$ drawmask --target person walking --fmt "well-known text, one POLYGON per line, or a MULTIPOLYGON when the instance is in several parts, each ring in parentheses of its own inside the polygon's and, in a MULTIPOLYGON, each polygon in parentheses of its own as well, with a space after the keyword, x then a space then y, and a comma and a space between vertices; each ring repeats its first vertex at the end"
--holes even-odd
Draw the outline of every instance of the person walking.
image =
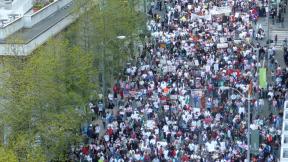
MULTIPOLYGON (((275 23, 275 18, 276 12, 274 10, 273 8, 271 12, 273 13, 271 13, 272 21, 273 26, 275 23)), ((269 16, 269 15, 268 14, 268 16, 269 16)))
POLYGON ((280 11, 278 14, 278 22, 281 23, 282 17, 282 15, 280 11))
POLYGON ((278 37, 277 33, 274 38, 275 43, 275 47, 277 45, 278 37))

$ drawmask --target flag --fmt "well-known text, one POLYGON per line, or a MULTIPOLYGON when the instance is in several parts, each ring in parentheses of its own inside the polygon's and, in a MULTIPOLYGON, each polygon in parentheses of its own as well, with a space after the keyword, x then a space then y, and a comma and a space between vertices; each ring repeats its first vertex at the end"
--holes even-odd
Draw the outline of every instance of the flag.
POLYGON ((267 87, 267 81, 266 72, 266 68, 260 68, 259 71, 259 84, 260 88, 262 88, 266 89, 267 87))

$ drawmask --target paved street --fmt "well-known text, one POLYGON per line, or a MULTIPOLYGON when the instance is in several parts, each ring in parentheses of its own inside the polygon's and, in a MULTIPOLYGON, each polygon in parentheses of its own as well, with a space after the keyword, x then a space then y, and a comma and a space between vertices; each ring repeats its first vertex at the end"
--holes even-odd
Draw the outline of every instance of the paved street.
MULTIPOLYGON (((254 29, 258 25, 262 26, 266 34, 266 37, 262 40, 253 40, 253 43, 260 43, 261 46, 267 46, 268 35, 273 41, 276 34, 278 35, 278 41, 276 45, 272 42, 269 47, 276 46, 277 52, 276 56, 275 57, 283 69, 285 66, 285 62, 284 64, 283 56, 282 43, 286 36, 288 37, 288 21, 284 23, 284 28, 281 23, 278 23, 272 24, 272 20, 269 20, 269 35, 268 32, 268 22, 266 17, 262 17, 258 19, 257 25, 254 25, 254 29)), ((277 113, 278 115, 278 111, 277 111, 271 107, 271 102, 270 104, 266 98, 264 101, 265 105, 261 107, 255 112, 254 113, 253 118, 257 115, 259 115, 263 117, 268 117, 271 112, 276 115, 277 113)), ((152 12, 159 15, 161 20, 164 19, 165 15, 165 10, 160 11, 156 9, 152 11, 152 12)), ((271 79, 271 69, 268 69, 267 76, 268 84, 273 84, 274 80, 271 79)), ((94 124, 97 124, 101 126, 103 130, 105 130, 104 126, 101 119, 97 119, 99 120, 94 121, 94 124)), ((264 60, 266 61, 261 60, 261 65, 263 66, 267 66, 267 60, 264 60)), ((116 115, 118 110, 114 109, 112 112, 112 114, 116 115)), ((105 132, 103 131, 99 134, 104 136, 105 132)), ((285 15, 285 20, 288 20, 288 15, 285 15)), ((259 95, 260 94, 255 94, 258 99, 259 95)))
MULTIPOLYGON (((265 36, 263 40, 259 40, 253 39, 253 43, 255 44, 259 42, 261 46, 267 46, 268 37, 269 37, 271 41, 272 39, 274 42, 270 44, 270 48, 271 47, 275 46, 276 50, 276 53, 275 58, 279 64, 282 68, 285 68, 286 66, 284 62, 283 55, 282 43, 285 38, 288 38, 288 14, 285 14, 284 17, 285 22, 282 24, 275 21, 274 24, 271 18, 269 20, 269 30, 268 27, 268 22, 267 17, 260 17, 258 20, 256 25, 254 25, 254 29, 255 29, 260 26, 264 29, 265 33, 265 36), (277 35, 278 39, 277 43, 275 44, 275 35, 277 35)), ((270 102, 269 104, 267 100, 264 100, 265 104, 258 113, 264 116, 266 116, 270 114, 271 111, 274 114, 279 113, 273 110, 275 109, 271 109, 270 102)), ((268 84, 273 84, 276 80, 272 80, 271 73, 271 69, 268 68, 267 74, 267 78, 268 84)), ((267 67, 267 60, 263 61, 262 59, 261 61, 261 65, 267 67)))
MULTIPOLYGON (((257 70, 257 54, 252 47, 245 44, 243 40, 251 40, 253 30, 249 20, 249 10, 243 10, 242 3, 237 3, 236 12, 229 13, 231 17, 218 13, 211 18, 203 17, 203 13, 214 13, 209 11, 212 7, 203 12, 198 8, 206 8, 200 4, 196 10, 193 5, 182 1, 162 3, 164 1, 155 1, 149 11, 150 17, 147 23, 151 37, 144 45, 145 55, 137 60, 137 64, 127 66, 124 72, 111 91, 108 105, 119 99, 125 103, 121 108, 112 104, 114 109, 113 113, 102 114, 103 123, 97 119, 89 128, 91 133, 86 134, 93 141, 98 140, 93 135, 93 125, 101 126, 103 131, 99 135, 104 135, 98 142, 109 148, 103 150, 104 154, 109 156, 110 160, 120 157, 127 161, 126 153, 132 149, 138 155, 132 158, 137 160, 147 158, 151 161, 155 159, 156 161, 180 159, 184 161, 193 161, 197 159, 204 161, 265 161, 276 162, 279 157, 279 147, 280 135, 274 132, 281 130, 281 116, 279 112, 283 98, 277 97, 286 95, 272 78, 270 73, 272 69, 267 72, 268 82, 271 86, 269 90, 256 88, 259 74, 257 70), (154 156, 154 151, 141 153, 141 151, 146 149, 145 142, 149 148, 157 150, 154 156), (129 149, 122 152, 117 143, 123 146, 129 149), (268 91, 274 95, 268 103, 268 91), (116 158, 114 148, 120 150, 116 158), (193 19, 190 14, 189 10, 194 14, 193 19), (241 39, 241 43, 232 40, 241 39), (141 143, 140 148, 134 143, 141 143), (175 151, 182 152, 179 156, 175 151), (231 22, 227 23, 227 17, 231 22), (252 92, 252 99, 249 97, 252 92), (107 153, 108 149, 113 150, 107 153), (162 154, 163 150, 167 155, 162 154), (196 89, 201 91, 196 93, 196 89), (255 107, 257 102, 259 107, 255 107)), ((263 40, 253 40, 253 44, 260 43, 260 46, 265 46, 268 38, 268 24, 265 18, 260 18, 254 29, 261 24, 266 34, 263 40)), ((268 58, 260 60, 262 67, 268 67, 268 58)), ((275 58, 281 60, 281 47, 275 52, 279 55, 275 58)), ((278 41, 285 40, 284 31, 278 41)), ((282 79, 280 74, 276 74, 276 79, 282 79)), ((218 12, 223 10, 214 6, 218 12)), ((276 32, 271 29, 270 34, 276 32)), ((272 57, 271 50, 267 50, 272 57)), ((251 6, 257 5, 252 2, 251 6)), ((283 66, 283 62, 279 63, 283 66)))
MULTIPOLYGON (((268 35, 270 39, 274 41, 275 37, 276 34, 278 36, 278 40, 276 46, 275 43, 276 42, 271 43, 270 46, 274 46, 274 44, 277 50, 276 59, 278 61, 282 68, 285 68, 285 63, 284 63, 282 46, 283 40, 286 38, 288 38, 288 14, 284 14, 284 19, 285 21, 282 27, 282 24, 275 21, 274 25, 273 22, 271 18, 269 20, 269 34, 267 33, 268 29, 268 22, 267 17, 260 17, 257 23, 257 24, 262 26, 266 34, 265 34, 266 36, 264 40, 260 41, 259 41, 262 45, 266 45, 266 43, 268 39, 268 35)), ((253 41, 257 42, 256 40, 253 41)))

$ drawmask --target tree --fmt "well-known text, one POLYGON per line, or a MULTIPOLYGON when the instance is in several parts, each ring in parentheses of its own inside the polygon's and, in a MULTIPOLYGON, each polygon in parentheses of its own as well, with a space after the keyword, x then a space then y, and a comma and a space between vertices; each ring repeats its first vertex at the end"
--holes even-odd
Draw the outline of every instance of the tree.
POLYGON ((135 57, 133 49, 133 45, 136 39, 138 39, 139 31, 145 28, 145 14, 135 11, 135 6, 139 5, 142 0, 135 0, 130 2, 122 0, 111 0, 92 2, 85 0, 76 0, 76 7, 75 11, 79 11, 79 8, 83 8, 88 11, 81 15, 79 19, 73 29, 66 35, 73 39, 76 44, 82 47, 85 51, 89 51, 95 54, 95 65, 101 65, 102 61, 106 63, 104 74, 105 73, 106 75, 113 74, 105 77, 112 78, 107 81, 109 87, 109 80, 111 84, 114 80, 113 76, 118 73, 121 68, 120 63, 127 61, 127 59, 135 57), (121 41, 114 39, 120 35, 125 35, 128 39, 121 41), (128 43, 130 51, 126 51, 122 50, 125 43, 128 43), (103 52, 103 47, 106 50, 104 60, 101 55, 103 52), (76 32, 79 35, 75 35, 76 32), (105 43, 110 42, 107 44, 105 43))
POLYGON ((10 58, 6 58, 5 62, 4 73, 10 77, 2 77, 4 84, 2 91, 7 101, 1 114, 1 124, 5 123, 11 130, 8 147, 15 152, 15 154, 20 160, 29 161, 29 158, 42 158, 48 160, 56 159, 60 161, 65 160, 70 143, 79 142, 81 137, 78 131, 82 122, 87 119, 90 115, 85 108, 92 94, 97 87, 95 81, 92 81, 93 77, 97 72, 93 66, 93 58, 92 54, 86 53, 78 47, 73 47, 69 46, 69 42, 62 38, 55 38, 42 47, 29 57, 25 59, 10 58))
POLYGON ((6 148, 0 147, 0 161, 11 162, 17 162, 17 158, 13 152, 13 151, 5 149, 6 148))
POLYGON ((8 128, 9 132, 8 144, 4 149, 11 152, 11 157, 15 156, 18 161, 63 161, 67 160, 67 153, 70 145, 79 143, 82 139, 81 135, 78 130, 81 124, 92 116, 86 105, 89 100, 95 99, 97 94, 95 92, 101 85, 96 78, 99 70, 104 78, 111 78, 103 85, 108 86, 112 83, 116 74, 122 69, 123 63, 134 55, 133 50, 127 51, 121 49, 126 44, 132 48, 134 42, 138 37, 138 30, 144 26, 144 16, 134 10, 134 5, 129 5, 123 1, 115 0, 108 0, 100 4, 95 1, 80 0, 75 2, 77 6, 74 10, 83 13, 73 27, 69 28, 65 34, 65 38, 61 35, 48 42, 37 50, 30 57, 8 57, 4 59, 4 68, 0 75, 0 79, 3 83, 1 89, 1 93, 3 103, 0 115, 0 128, 8 128), (117 35, 124 35, 130 38, 122 42, 116 39, 117 35), (104 65, 105 69, 100 70, 99 65, 104 65))

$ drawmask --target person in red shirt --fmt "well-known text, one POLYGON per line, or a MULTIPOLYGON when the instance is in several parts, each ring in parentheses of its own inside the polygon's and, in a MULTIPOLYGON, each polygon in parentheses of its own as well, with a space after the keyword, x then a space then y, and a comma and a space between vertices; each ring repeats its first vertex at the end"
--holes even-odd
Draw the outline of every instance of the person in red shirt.
POLYGON ((119 93, 119 88, 117 84, 116 84, 113 86, 114 98, 117 98, 117 94, 119 93))
POLYGON ((107 130, 108 135, 111 137, 113 134, 113 130, 110 126, 107 130))
POLYGON ((87 145, 86 147, 82 147, 82 151, 83 155, 88 155, 89 153, 89 147, 87 145))
POLYGON ((164 154, 164 151, 162 146, 161 146, 158 151, 158 155, 161 156, 164 154))
POLYGON ((124 96, 123 88, 122 90, 121 88, 119 93, 122 100, 123 100, 124 96))
POLYGON ((184 154, 181 158, 181 162, 188 162, 190 159, 188 155, 184 154))

